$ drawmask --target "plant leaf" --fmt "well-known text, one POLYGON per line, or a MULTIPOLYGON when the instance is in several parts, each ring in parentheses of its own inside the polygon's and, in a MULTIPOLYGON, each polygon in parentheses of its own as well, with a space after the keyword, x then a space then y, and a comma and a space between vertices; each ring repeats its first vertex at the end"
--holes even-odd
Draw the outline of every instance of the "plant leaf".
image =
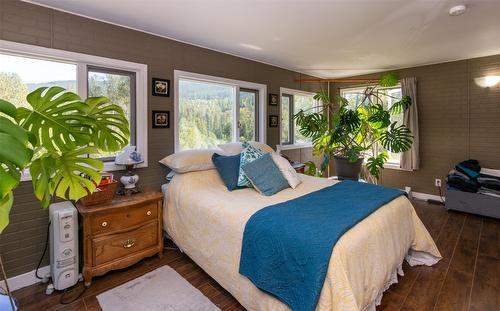
POLYGON ((30 174, 31 174, 35 197, 40 201, 42 208, 47 208, 50 203, 54 189, 53 190, 54 185, 51 181, 56 171, 56 158, 50 154, 46 154, 46 155, 35 160, 34 160, 30 166, 30 174))
POLYGON ((32 110, 22 107, 17 109, 16 120, 23 128, 35 134, 37 139, 37 144, 44 147, 51 152, 55 152, 63 150, 73 150, 89 143, 90 139, 90 128, 95 124, 93 119, 87 116, 88 106, 83 102, 77 94, 65 91, 65 89, 60 87, 41 87, 27 95, 27 100, 33 109, 32 110))
POLYGON ((6 196, 0 199, 0 233, 2 233, 9 223, 9 216, 10 212, 13 202, 14 197, 12 192, 9 192, 6 196))
POLYGON ((305 163, 306 167, 305 174, 311 176, 316 176, 317 168, 315 163, 311 161, 309 161, 305 163))
POLYGON ((397 74, 393 73, 386 73, 381 76, 379 81, 379 85, 383 87, 390 87, 395 86, 397 85, 399 81, 399 77, 397 74))
POLYGON ((294 117, 296 123, 299 128, 299 132, 304 136, 312 138, 313 142, 318 140, 328 129, 328 124, 327 119, 325 115, 321 113, 315 113, 305 114, 301 109, 294 117))
POLYGON ((12 104, 11 103, 4 100, 0 99, 0 112, 1 112, 13 118, 15 118, 16 114, 16 107, 12 104))
MULTIPOLYGON (((4 199, 19 183, 20 179, 20 172, 28 164, 31 159, 33 154, 32 150, 28 148, 29 136, 27 132, 16 124, 4 117, 0 116, 0 195, 0 199, 4 199)), ((8 108, 7 102, 3 101, 0 105, 8 108)))
POLYGON ((368 158, 366 165, 366 166, 368 170, 371 175, 378 179, 380 178, 380 172, 383 168, 385 163, 388 159, 388 154, 385 152, 380 152, 377 157, 372 157, 368 158))
POLYGON ((76 150, 65 152, 59 157, 56 160, 55 164, 56 170, 51 181, 52 185, 51 186, 57 196, 64 199, 68 199, 76 201, 94 191, 101 178, 101 172, 103 168, 103 163, 99 160, 87 157, 88 154, 94 154, 98 152, 97 148, 85 147, 76 150), (90 177, 90 180, 79 175, 82 173, 90 177))
POLYGON ((27 147, 29 140, 29 136, 26 131, 6 118, 0 116, 0 147, 0 163, 10 163, 21 169, 28 164, 32 156, 32 151, 27 147))
POLYGON ((95 126, 92 130, 92 141, 98 149, 108 152, 119 151, 128 145, 130 136, 129 123, 121 107, 115 104, 112 104, 108 98, 104 97, 88 97, 85 102, 89 107, 88 116, 94 119, 95 123, 95 126))
POLYGON ((377 129, 380 129, 388 127, 391 123, 390 118, 390 113, 386 110, 385 110, 381 104, 376 104, 372 106, 371 106, 369 110, 368 122, 370 122, 370 125, 377 129))
POLYGON ((400 100, 394 103, 393 104, 389 110, 389 111, 392 115, 396 115, 401 113, 408 109, 411 106, 412 102, 410 97, 408 96, 403 96, 400 100))
POLYGON ((328 95, 328 90, 321 89, 321 90, 316 93, 313 97, 314 100, 320 101, 323 103, 329 103, 331 102, 330 97, 329 93, 328 95))
POLYGON ((398 153, 406 151, 410 149, 412 144, 413 138, 411 131, 407 127, 403 125, 397 126, 397 122, 393 122, 388 130, 381 133, 380 136, 380 141, 384 148, 392 152, 398 153))

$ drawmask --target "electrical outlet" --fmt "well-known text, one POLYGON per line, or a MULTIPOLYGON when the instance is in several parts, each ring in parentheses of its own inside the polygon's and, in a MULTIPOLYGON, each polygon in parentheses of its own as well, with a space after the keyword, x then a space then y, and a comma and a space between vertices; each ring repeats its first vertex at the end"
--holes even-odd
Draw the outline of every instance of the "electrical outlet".
POLYGON ((441 187, 441 179, 435 179, 435 186, 437 187, 441 187))

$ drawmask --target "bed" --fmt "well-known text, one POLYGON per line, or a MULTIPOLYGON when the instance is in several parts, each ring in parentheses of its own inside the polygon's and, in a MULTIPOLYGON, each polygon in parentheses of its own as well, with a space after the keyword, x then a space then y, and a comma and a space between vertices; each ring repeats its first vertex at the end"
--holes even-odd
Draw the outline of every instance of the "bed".
MULTIPOLYGON (((290 200, 332 185, 339 181, 300 175, 302 182, 296 189, 289 188, 269 197, 263 196, 251 188, 228 192, 215 169, 175 175, 165 194, 164 228, 183 252, 184 252, 231 294, 248 310, 289 310, 288 306, 272 296, 258 289, 245 277, 239 274, 239 266, 243 234, 247 221, 257 211, 267 206, 290 200)), ((402 264, 405 257, 410 265, 432 265, 438 262, 441 256, 433 240, 415 212, 409 200, 402 195, 382 207, 350 229, 339 239, 334 248, 329 263, 327 273, 316 310, 374 310, 381 300, 384 290, 397 281, 397 275, 403 275, 402 264)))

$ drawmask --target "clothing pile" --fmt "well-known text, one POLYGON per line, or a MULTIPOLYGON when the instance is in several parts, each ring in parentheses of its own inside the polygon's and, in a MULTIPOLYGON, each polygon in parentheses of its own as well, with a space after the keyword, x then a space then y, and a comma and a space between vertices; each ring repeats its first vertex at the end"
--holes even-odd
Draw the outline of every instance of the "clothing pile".
POLYGON ((454 169, 450 171, 447 177, 447 184, 449 189, 488 195, 496 197, 500 197, 500 170, 497 170, 482 168, 477 160, 470 159, 457 164, 454 169))

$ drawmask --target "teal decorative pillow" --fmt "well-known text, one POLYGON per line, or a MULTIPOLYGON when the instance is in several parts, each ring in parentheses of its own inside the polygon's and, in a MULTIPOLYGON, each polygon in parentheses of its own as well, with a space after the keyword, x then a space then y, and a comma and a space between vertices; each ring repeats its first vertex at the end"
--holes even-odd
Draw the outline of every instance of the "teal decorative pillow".
POLYGON ((270 196, 275 194, 280 191, 289 187, 288 181, 283 176, 280 170, 273 160, 271 154, 268 153, 255 160, 242 166, 242 169, 247 177, 255 188, 262 194, 266 196, 270 196))
POLYGON ((242 169, 242 166, 256 160, 257 159, 264 155, 264 152, 254 147, 247 142, 243 142, 242 145, 242 149, 243 147, 240 157, 240 167, 237 186, 241 186, 252 187, 252 185, 249 180, 245 175, 242 169))

